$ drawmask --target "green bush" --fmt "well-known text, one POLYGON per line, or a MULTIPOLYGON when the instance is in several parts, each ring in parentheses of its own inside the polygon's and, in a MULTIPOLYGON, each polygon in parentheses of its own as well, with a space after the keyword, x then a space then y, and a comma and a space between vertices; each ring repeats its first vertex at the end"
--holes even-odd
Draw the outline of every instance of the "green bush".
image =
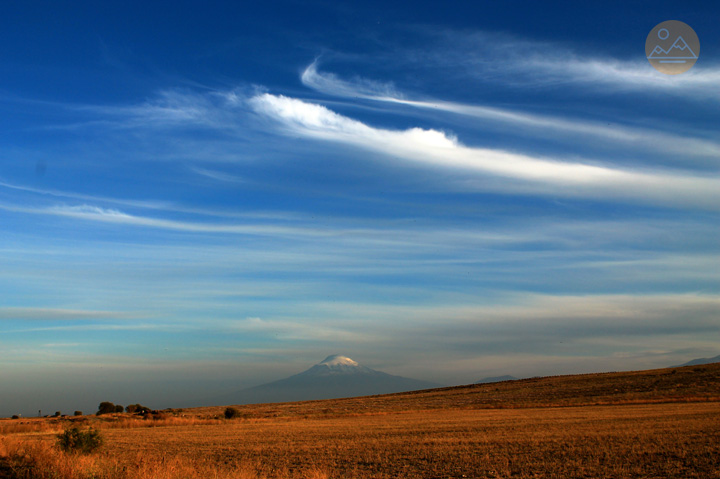
POLYGON ((64 451, 70 453, 79 453, 88 454, 94 451, 101 446, 103 442, 103 438, 97 430, 90 429, 86 431, 82 431, 76 427, 72 427, 57 436, 57 443, 59 448, 64 451))

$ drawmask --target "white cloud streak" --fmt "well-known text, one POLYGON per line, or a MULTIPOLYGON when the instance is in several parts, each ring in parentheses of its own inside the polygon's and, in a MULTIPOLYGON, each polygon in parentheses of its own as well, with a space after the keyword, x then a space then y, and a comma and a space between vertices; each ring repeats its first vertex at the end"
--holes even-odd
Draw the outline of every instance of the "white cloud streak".
POLYGON ((692 175, 684 172, 675 173, 625 170, 588 164, 566 162, 518 154, 506 151, 471 147, 461 144, 456 137, 441 131, 416 128, 400 131, 375 128, 336 113, 322 106, 287 97, 264 93, 250 98, 249 103, 256 112, 276 120, 283 126, 286 133, 347 144, 409 161, 447 168, 455 168, 476 172, 507 180, 502 184, 488 187, 507 191, 608 199, 621 198, 656 204, 717 209, 720 204, 720 180, 692 175))
POLYGON ((320 73, 317 68, 318 64, 317 59, 306 67, 301 74, 301 80, 304 85, 324 93, 342 97, 367 99, 389 101, 398 101, 403 99, 403 95, 392 84, 377 82, 357 77, 350 81, 341 80, 337 75, 330 73, 320 73))
POLYGON ((683 137, 668 133, 621 125, 607 126, 609 125, 577 119, 567 119, 544 115, 530 114, 502 108, 467 104, 437 100, 414 100, 400 94, 392 87, 357 80, 351 81, 343 80, 331 73, 318 72, 316 60, 306 68, 300 76, 303 84, 315 90, 326 94, 348 98, 359 98, 407 106, 432 111, 443 111, 464 116, 523 128, 522 132, 527 134, 527 129, 535 130, 540 134, 546 135, 548 131, 571 140, 579 135, 617 143, 653 151, 676 153, 686 155, 720 158, 720 144, 707 140, 683 137))

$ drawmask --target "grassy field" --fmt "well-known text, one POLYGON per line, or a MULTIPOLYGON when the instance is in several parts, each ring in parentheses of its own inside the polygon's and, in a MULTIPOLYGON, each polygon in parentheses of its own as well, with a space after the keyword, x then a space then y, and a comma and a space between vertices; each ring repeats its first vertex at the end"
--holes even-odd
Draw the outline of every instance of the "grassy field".
POLYGON ((0 455, 6 458, 6 469, 0 476, 61 479, 90 478, 118 479, 267 478, 529 478, 536 477, 567 478, 629 477, 720 478, 720 364, 639 372, 554 377, 372 397, 237 407, 241 414, 240 419, 222 420, 223 407, 167 411, 158 419, 145 420, 125 415, 84 418, 77 424, 99 428, 106 441, 98 454, 69 455, 54 448, 54 436, 69 424, 69 419, 0 420, 0 455))

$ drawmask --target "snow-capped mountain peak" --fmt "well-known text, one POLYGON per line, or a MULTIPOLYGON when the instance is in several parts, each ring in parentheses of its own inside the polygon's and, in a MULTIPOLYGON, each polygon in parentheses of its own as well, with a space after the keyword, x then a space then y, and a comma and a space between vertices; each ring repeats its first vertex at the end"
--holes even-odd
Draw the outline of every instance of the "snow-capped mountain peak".
POLYGON ((335 355, 331 355, 321 362, 316 364, 304 373, 300 374, 319 375, 323 376, 328 375, 360 375, 375 374, 375 371, 361 365, 345 355, 335 355))
POLYGON ((438 384, 392 375, 365 367, 347 356, 336 354, 328 357, 304 371, 292 376, 241 391, 228 401, 237 404, 288 401, 298 401, 383 394, 440 387, 438 384))
POLYGON ((354 367, 361 366, 357 362, 346 356, 340 355, 331 355, 318 364, 325 365, 329 367, 343 366, 350 367, 354 367))

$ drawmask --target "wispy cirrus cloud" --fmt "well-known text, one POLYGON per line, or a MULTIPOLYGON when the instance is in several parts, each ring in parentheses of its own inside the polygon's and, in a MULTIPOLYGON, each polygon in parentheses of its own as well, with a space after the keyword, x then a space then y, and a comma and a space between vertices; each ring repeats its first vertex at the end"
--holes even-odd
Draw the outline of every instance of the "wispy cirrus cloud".
MULTIPOLYGON (((81 201, 81 205, 56 205, 47 209, 56 211, 65 209, 70 213, 114 213, 121 216, 124 214, 114 206, 119 205, 126 208, 160 211, 165 214, 174 213, 212 217, 219 217, 231 220, 254 218, 255 219, 272 219, 282 221, 288 221, 298 219, 288 212, 238 211, 188 206, 165 200, 144 200, 85 194, 77 192, 45 188, 38 188, 16 183, 7 182, 0 178, 0 187, 46 198, 62 198, 81 201)), ((227 183, 243 183, 247 182, 242 176, 211 169, 192 166, 188 169, 198 175, 215 181, 227 183)), ((43 208, 0 203, 0 209, 31 212, 41 212, 43 208)), ((25 204, 34 203, 26 199, 25 204)))
POLYGON ((595 198, 622 198, 658 204, 716 209, 720 203, 720 180, 704 177, 683 171, 672 172, 627 170, 585 163, 562 161, 513 153, 508 151, 465 146, 454 136, 439 130, 415 128, 404 130, 391 130, 372 127, 361 122, 336 113, 323 106, 284 96, 265 93, 251 98, 249 102, 256 112, 276 120, 285 132, 322 140, 348 144, 412 162, 421 162, 429 165, 473 171, 505 180, 501 186, 482 186, 480 177, 475 179, 477 187, 492 188, 509 191, 595 198))
POLYGON ((541 88, 567 87, 595 93, 622 92, 636 92, 644 94, 671 93, 680 97, 699 99, 720 100, 720 94, 716 87, 720 79, 720 67, 716 64, 698 64, 689 71, 681 75, 665 75, 652 68, 643 55, 644 42, 622 59, 569 47, 560 43, 537 41, 497 32, 478 31, 472 32, 443 31, 426 33, 438 43, 422 55, 407 55, 413 61, 422 61, 444 66, 487 83, 501 83, 506 86, 524 88, 530 87, 541 88))
POLYGON ((332 95, 350 98, 357 98, 377 100, 398 101, 404 99, 404 95, 402 95, 392 83, 383 83, 367 79, 357 76, 350 80, 344 80, 332 73, 318 71, 318 66, 319 60, 316 59, 304 69, 300 77, 303 84, 318 91, 332 95))
POLYGON ((695 334, 716 334, 720 329, 715 317, 720 300, 716 295, 680 294, 656 295, 584 295, 513 294, 502 296, 500 304, 480 304, 464 303, 419 305, 379 304, 357 302, 307 302, 302 308, 313 313, 312 319, 302 314, 272 319, 249 318, 214 322, 211 326, 227 332, 258 333, 307 341, 317 349, 329 346, 350 350, 374 351, 373 357, 393 361, 396 355, 421 359, 427 354, 472 358, 484 358, 512 353, 545 354, 562 344, 562 355, 581 357, 615 343, 616 350, 636 350, 638 343, 659 348, 671 338, 695 334), (619 347, 617 338, 623 338, 625 344, 619 347), (680 314, 686 319, 681 323, 677 319, 680 314))
MULTIPOLYGON (((478 362, 477 367, 461 367, 457 381, 469 381, 473 378, 459 379, 462 375, 487 367, 508 368, 508 356, 524 355, 533 356, 535 365, 545 364, 561 357, 582 360, 597 355, 606 360, 608 348, 620 355, 644 349, 662 350, 682 338, 694 335, 714 336, 720 329, 717 320, 717 311, 720 301, 717 295, 681 294, 663 294, 555 295, 525 294, 502 295, 496 304, 453 303, 424 305, 377 304, 356 302, 322 302, 305 304, 303 309, 313 312, 312 318, 301 315, 268 320, 253 318, 236 321, 218 322, 213 325, 226 331, 260 331, 305 340, 316 349, 330 347, 370 352, 375 361, 391 363, 398 361, 403 365, 399 371, 438 375, 442 377, 441 370, 453 377, 459 372, 447 366, 447 360, 426 361, 428 357, 449 358, 478 362), (316 324, 319 328, 315 332, 308 324, 316 324), (415 368, 416 362, 425 366, 415 368), (559 355, 553 359, 551 351, 559 355)), ((697 341, 693 346, 712 347, 712 341, 697 341)), ((516 367, 528 369, 528 364, 516 367)), ((672 349, 663 353, 672 355, 672 349)))
MULTIPOLYGON (((432 330, 441 335, 443 330, 459 334, 472 328, 477 334, 467 335, 465 340, 484 342, 483 330, 508 333, 505 339, 510 340, 514 336, 556 336, 560 333, 569 338, 591 339, 600 333, 607 336, 649 334, 678 334, 693 331, 720 331, 720 325, 717 321, 717 312, 720 305, 720 295, 684 294, 599 294, 578 296, 557 294, 510 293, 502 296, 500 304, 478 304, 392 305, 325 303, 316 308, 344 320, 345 328, 360 329, 372 322, 380 336, 384 335, 385 327, 393 328, 398 325, 387 321, 393 318, 407 318, 404 323, 408 330, 432 330), (677 321, 678 314, 685 314, 693 321, 686 323, 677 321)), ((455 337, 450 343, 464 342, 463 338, 455 337)))
POLYGON ((340 322, 327 319, 323 320, 307 321, 303 319, 264 319, 256 317, 250 317, 243 320, 216 321, 213 326, 225 332, 244 333, 264 333, 285 340, 302 340, 362 342, 372 340, 374 336, 366 332, 354 330, 349 330, 340 322))
POLYGON ((152 126, 171 126, 192 125, 213 128, 229 128, 233 125, 232 116, 227 109, 218 108, 218 103, 226 101, 222 97, 211 94, 201 95, 190 91, 162 90, 151 99, 143 103, 132 105, 116 105, 112 106, 90 105, 83 105, 71 106, 77 111, 89 113, 100 116, 106 121, 118 126, 137 128, 152 126))
POLYGON ((245 183, 247 180, 240 176, 216 170, 205 168, 195 167, 191 167, 192 171, 197 174, 202 176, 219 182, 236 184, 241 183, 245 183))
POLYGON ((73 320, 121 319, 133 317, 125 312, 75 309, 53 308, 23 307, 0 307, 0 320, 58 320, 62 321, 73 320))
POLYGON ((715 87, 720 81, 720 68, 711 66, 707 67, 698 66, 681 75, 665 75, 653 69, 646 60, 627 61, 597 58, 578 58, 564 59, 560 56, 554 57, 538 56, 530 59, 524 68, 519 62, 511 64, 514 71, 526 68, 535 72, 540 71, 540 78, 550 83, 573 83, 585 86, 601 86, 620 90, 670 93, 693 98, 704 98, 720 100, 720 95, 715 87))
POLYGON ((23 213, 58 216, 90 221, 132 226, 154 228, 187 232, 233 234, 264 236, 302 236, 306 237, 327 235, 321 229, 264 224, 224 224, 216 223, 178 220, 129 214, 119 210, 84 204, 80 205, 56 205, 48 207, 29 207, 5 204, 0 204, 0 209, 23 213))
POLYGON ((156 209, 169 208, 169 203, 165 201, 159 201, 137 200, 107 197, 103 196, 89 195, 76 192, 37 188, 25 185, 8 182, 0 178, 0 187, 13 190, 45 196, 76 199, 77 200, 99 202, 117 204, 133 207, 156 209))
POLYGON ((301 74, 302 83, 315 90, 326 94, 348 98, 359 98, 400 105, 432 111, 442 111, 473 118, 490 123, 499 123, 522 129, 516 133, 543 135, 551 133, 569 140, 580 138, 593 138, 600 141, 611 141, 622 146, 667 153, 681 153, 687 155, 720 158, 720 143, 702 139, 680 136, 667 132, 616 124, 613 125, 574 118, 565 118, 527 113, 510 109, 437 100, 412 99, 400 93, 392 86, 360 79, 344 80, 332 73, 320 72, 318 68, 318 61, 314 60, 301 74))

